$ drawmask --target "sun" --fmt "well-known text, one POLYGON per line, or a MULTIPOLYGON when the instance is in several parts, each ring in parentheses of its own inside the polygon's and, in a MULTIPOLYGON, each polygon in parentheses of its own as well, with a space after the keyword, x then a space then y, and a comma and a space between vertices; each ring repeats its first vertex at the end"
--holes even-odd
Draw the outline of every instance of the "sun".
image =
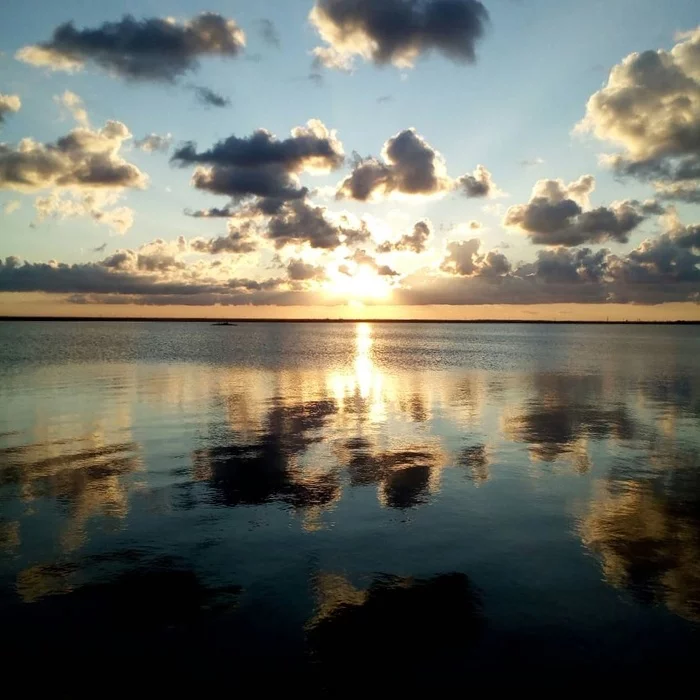
POLYGON ((391 286, 387 280, 377 274, 375 270, 365 265, 360 265, 353 274, 348 275, 339 271, 331 273, 327 289, 331 294, 351 299, 380 299, 387 298, 391 292, 391 286))

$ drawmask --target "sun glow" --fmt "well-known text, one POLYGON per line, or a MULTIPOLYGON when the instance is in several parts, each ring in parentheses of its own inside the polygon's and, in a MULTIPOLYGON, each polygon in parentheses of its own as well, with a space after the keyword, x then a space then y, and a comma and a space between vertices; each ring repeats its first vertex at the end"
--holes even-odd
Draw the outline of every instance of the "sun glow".
POLYGON ((360 265, 353 274, 348 274, 338 271, 331 273, 327 289, 330 293, 350 299, 383 299, 389 297, 391 292, 391 286, 388 280, 378 275, 376 271, 365 265, 360 265))

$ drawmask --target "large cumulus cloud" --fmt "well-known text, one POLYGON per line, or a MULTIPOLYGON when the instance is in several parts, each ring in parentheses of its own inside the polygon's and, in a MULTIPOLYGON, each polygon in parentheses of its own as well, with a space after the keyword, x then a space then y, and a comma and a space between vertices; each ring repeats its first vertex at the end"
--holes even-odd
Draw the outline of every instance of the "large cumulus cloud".
POLYGON ((16 147, 6 144, 0 144, 0 189, 9 189, 26 192, 36 191, 52 187, 65 188, 107 188, 111 189, 140 188, 145 186, 147 178, 138 168, 121 157, 120 150, 125 141, 132 137, 126 125, 118 121, 108 121, 104 127, 98 130, 86 128, 76 128, 53 143, 41 144, 29 138, 23 139, 16 147))
POLYGON ((120 153, 122 146, 132 136, 126 126, 119 121, 108 121, 103 128, 94 130, 87 127, 76 128, 53 143, 42 144, 29 138, 24 139, 16 146, 0 143, 0 188, 28 193, 49 190, 48 195, 36 199, 36 208, 39 220, 49 217, 60 218, 86 216, 123 234, 133 224, 133 212, 130 208, 114 206, 124 190, 145 188, 148 178, 136 165, 126 161, 120 153))
POLYGON ((385 198, 393 193, 405 195, 433 195, 447 191, 453 187, 451 180, 447 176, 444 157, 411 127, 401 131, 386 142, 382 151, 382 160, 374 158, 356 158, 350 175, 341 182, 337 191, 337 197, 362 201, 385 198))
POLYGON ((245 34, 234 21, 213 13, 203 13, 190 20, 179 22, 173 19, 149 18, 138 20, 128 15, 116 22, 106 22, 95 28, 77 29, 71 21, 58 26, 48 41, 24 47, 17 52, 17 59, 52 70, 70 71, 82 69, 86 63, 92 63, 114 75, 130 80, 173 81, 198 67, 199 59, 204 56, 235 57, 241 53, 245 45, 245 34))
POLYGON ((297 176, 303 172, 319 173, 337 169, 343 163, 344 157, 343 147, 336 134, 318 120, 310 120, 306 126, 293 129, 289 138, 280 140, 264 129, 257 130, 249 137, 230 136, 204 151, 197 151, 196 144, 189 142, 177 149, 172 157, 172 162, 181 166, 196 165, 192 180, 196 188, 216 194, 229 196, 235 203, 255 196, 279 202, 305 198, 309 190, 301 185, 297 176))
POLYGON ((608 207, 588 208, 589 196, 596 184, 592 175, 586 175, 567 185, 561 180, 539 180, 534 187, 529 203, 512 206, 508 209, 503 224, 526 234, 534 244, 576 246, 586 243, 597 243, 608 241, 627 242, 631 233, 652 214, 660 214, 664 209, 653 200, 642 202, 627 200, 613 203, 608 207))
POLYGON ((500 193, 493 180, 490 172, 480 164, 472 174, 467 174, 453 181, 448 175, 445 161, 441 153, 434 148, 413 127, 401 131, 384 143, 380 158, 355 155, 351 173, 337 186, 336 195, 337 199, 351 199, 359 201, 381 200, 389 197, 436 196, 455 190, 467 197, 478 197, 493 196, 500 193))
POLYGON ((700 26, 694 30, 681 35, 678 42, 670 51, 652 50, 630 54, 611 70, 607 84, 588 99, 585 117, 577 128, 582 131, 589 131, 599 138, 621 147, 622 151, 606 158, 618 173, 656 181, 662 188, 669 183, 687 183, 683 188, 664 188, 666 198, 673 198, 674 192, 686 196, 693 190, 700 193, 700 26))
POLYGON ((391 64, 404 68, 411 67, 419 56, 434 51, 439 52, 456 62, 474 63, 476 44, 483 35, 489 16, 485 7, 476 0, 317 0, 308 17, 325 44, 314 52, 320 62, 331 68, 349 68, 356 56, 379 65, 391 64))

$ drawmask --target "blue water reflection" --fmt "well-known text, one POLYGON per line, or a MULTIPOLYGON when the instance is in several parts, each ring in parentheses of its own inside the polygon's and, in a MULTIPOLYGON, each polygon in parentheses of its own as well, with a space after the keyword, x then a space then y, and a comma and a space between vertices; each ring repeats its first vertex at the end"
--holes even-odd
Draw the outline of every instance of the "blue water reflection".
POLYGON ((244 675, 263 665, 284 669, 284 681, 318 689, 346 688, 369 681, 389 659, 399 659, 415 672, 392 680, 392 687, 455 687, 466 672, 509 667, 522 675, 555 666, 602 676, 644 666, 650 673, 691 672, 700 632, 700 340, 696 328, 415 324, 253 324, 221 329, 197 324, 1 324, 0 329, 0 595, 4 657, 64 662, 66 656, 185 660, 192 674, 221 656, 244 675))

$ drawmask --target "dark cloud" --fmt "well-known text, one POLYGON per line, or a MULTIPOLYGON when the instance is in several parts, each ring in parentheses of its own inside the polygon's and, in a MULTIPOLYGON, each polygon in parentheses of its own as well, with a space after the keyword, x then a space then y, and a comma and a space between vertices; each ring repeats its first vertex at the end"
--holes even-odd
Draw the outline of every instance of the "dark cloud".
POLYGON ((171 19, 151 18, 140 20, 128 15, 116 22, 106 22, 94 29, 77 29, 71 21, 57 27, 49 41, 25 47, 17 52, 17 59, 54 70, 79 70, 87 63, 93 63, 113 74, 129 80, 143 80, 172 82, 183 75, 198 68, 199 58, 206 56, 236 57, 241 53, 245 45, 245 35, 234 21, 213 13, 203 13, 181 24, 171 19))
POLYGON ((595 179, 589 175, 566 185, 560 180, 541 180, 535 185, 530 201, 526 204, 512 206, 507 210, 503 224, 525 233, 535 244, 551 245, 576 246, 586 243, 598 243, 611 240, 624 243, 628 241, 630 233, 651 215, 662 213, 664 209, 653 200, 641 203, 635 200, 628 200, 613 203, 610 207, 600 207, 584 210, 588 203, 588 196, 595 186, 595 179))
POLYGON ((249 137, 242 138, 233 136, 218 142, 209 150, 198 152, 193 141, 184 144, 173 153, 171 161, 181 166, 198 165, 193 175, 193 183, 196 188, 228 196, 237 201, 254 196, 283 201, 302 199, 307 195, 308 189, 300 186, 297 175, 303 172, 326 172, 340 167, 344 159, 342 145, 334 132, 329 130, 319 120, 310 120, 306 126, 293 129, 290 138, 280 140, 266 130, 259 130, 249 137))
POLYGON ((420 221, 415 224, 411 233, 403 235, 394 247, 398 251, 411 251, 417 253, 423 252, 426 248, 427 243, 432 234, 431 230, 430 223, 426 221, 420 221))
POLYGON ((273 21, 265 18, 257 21, 257 26, 261 37, 267 44, 276 48, 280 48, 281 43, 278 31, 273 21))
POLYGON ((440 153, 431 147, 412 127, 400 132, 385 143, 382 153, 382 161, 372 157, 366 158, 355 157, 352 173, 341 182, 337 191, 337 197, 366 201, 373 198, 383 198, 395 193, 407 195, 432 195, 449 190, 453 186, 446 174, 444 161, 440 153))
POLYGON ((134 146, 144 151, 149 152, 159 151, 160 152, 167 152, 172 141, 172 137, 170 133, 163 136, 153 133, 151 133, 143 138, 134 141, 134 146))
POLYGON ((223 208, 214 207, 203 210, 192 210, 186 209, 184 213, 188 216, 195 218, 230 218, 234 216, 236 212, 236 208, 232 207, 221 207, 223 208))
POLYGON ((300 245, 306 243, 313 248, 330 249, 338 247, 341 243, 342 228, 328 220, 325 208, 312 205, 302 200, 298 200, 286 203, 281 211, 269 219, 265 231, 267 238, 271 240, 278 250, 287 245, 300 245))
POLYGON ((4 122, 6 115, 11 113, 15 113, 19 111, 21 107, 21 99, 16 95, 4 94, 0 93, 0 125, 4 122))
POLYGON ((205 86, 191 86, 194 92, 198 101, 205 106, 211 106, 220 108, 230 106, 231 102, 230 98, 223 96, 212 89, 205 86))
POLYGON ((53 261, 49 263, 30 263, 11 256, 0 262, 0 291, 27 292, 38 291, 50 293, 89 295, 83 300, 109 303, 110 299, 116 303, 201 304, 230 303, 241 304, 266 302, 268 298, 253 293, 269 293, 278 289, 284 281, 279 279, 257 280, 213 276, 216 266, 203 267, 187 266, 177 255, 187 247, 183 238, 171 244, 157 240, 137 250, 120 250, 97 263, 67 264, 53 261))
POLYGON ((102 129, 76 128, 53 143, 42 144, 26 138, 16 147, 0 143, 0 189, 10 189, 27 192, 50 188, 81 188, 86 189, 105 188, 116 189, 145 187, 147 177, 134 165, 124 160, 119 154, 122 144, 132 136, 126 126, 119 121, 108 121, 102 129))
POLYGON ((439 52, 455 62, 472 63, 476 60, 475 49, 477 41, 483 36, 489 16, 485 7, 476 0, 425 0, 418 2, 411 0, 317 0, 310 14, 310 20, 327 46, 317 48, 314 52, 318 61, 331 68, 350 69, 355 55, 379 65, 390 64, 405 68, 412 66, 417 58, 433 51, 439 52))
POLYGON ((607 270, 609 251, 602 249, 594 253, 590 248, 584 248, 574 251, 564 248, 558 248, 551 250, 538 251, 535 269, 537 278, 546 283, 576 284, 584 282, 601 282, 607 270))
POLYGON ((305 263, 302 259, 291 259, 288 263, 286 267, 289 279, 295 281, 320 280, 327 278, 324 266, 315 266, 309 263, 305 263))
POLYGON ((202 238, 193 239, 190 243, 192 250, 199 253, 206 253, 213 254, 228 253, 240 255, 251 253, 258 249, 257 242, 251 238, 247 230, 239 230, 232 226, 230 232, 227 236, 223 236, 212 238, 207 240, 202 238))
MULTIPOLYGON (((667 183, 694 181, 695 188, 700 187, 700 72, 697 67, 700 53, 700 26, 694 30, 681 35, 679 42, 669 51, 653 50, 630 54, 611 70, 607 84, 588 99, 585 119, 576 127, 582 131, 591 131, 599 138, 619 145, 625 150, 608 158, 610 164, 618 174, 667 183)), ((670 199, 676 193, 683 195, 688 189, 666 189, 666 198, 670 199)))
POLYGON ((196 144, 189 142, 178 148, 171 159, 180 165, 203 164, 222 166, 233 166, 242 168, 275 165, 283 166, 289 172, 300 172, 304 170, 320 170, 327 171, 340 167, 343 162, 342 144, 337 140, 335 133, 330 131, 318 120, 311 120, 306 127, 299 127, 293 130, 290 138, 280 140, 268 131, 261 129, 254 132, 252 136, 243 138, 232 136, 216 143, 211 149, 197 153, 196 144))
POLYGON ((470 198, 477 198, 490 196, 496 193, 497 189, 494 183, 490 172, 482 165, 478 165, 472 174, 467 174, 457 179, 456 185, 463 195, 470 198))

